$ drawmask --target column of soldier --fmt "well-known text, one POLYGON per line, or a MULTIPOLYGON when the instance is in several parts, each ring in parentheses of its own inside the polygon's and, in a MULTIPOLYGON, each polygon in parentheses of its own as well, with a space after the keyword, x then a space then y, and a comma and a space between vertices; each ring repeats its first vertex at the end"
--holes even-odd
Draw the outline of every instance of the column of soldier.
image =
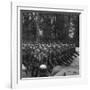
MULTIPOLYGON (((67 49, 71 48, 72 47, 73 49, 74 45, 71 44, 71 45, 59 43, 58 44, 56 43, 29 43, 27 44, 23 44, 22 48, 23 54, 23 63, 26 68, 26 74, 30 77, 35 77, 42 76, 41 74, 40 76, 40 66, 43 68, 41 69, 45 68, 46 70, 43 76, 48 76, 49 76, 52 71, 53 67, 55 67, 57 65, 69 65, 70 62, 71 64, 72 60, 68 62, 64 60, 61 60, 63 56, 63 54, 61 57, 61 55, 64 50, 67 51, 67 49), (43 66, 45 67, 42 67, 43 66)), ((71 54, 73 53, 69 54, 69 57, 71 54)), ((67 55, 65 58, 66 60, 67 55)), ((66 52, 65 55, 67 54, 66 52)))

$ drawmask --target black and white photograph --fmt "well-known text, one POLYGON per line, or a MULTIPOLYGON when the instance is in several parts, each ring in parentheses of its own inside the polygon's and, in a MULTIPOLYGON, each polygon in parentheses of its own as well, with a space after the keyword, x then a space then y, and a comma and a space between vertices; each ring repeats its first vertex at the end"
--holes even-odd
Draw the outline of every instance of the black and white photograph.
POLYGON ((72 90, 90 90, 90 74, 89 76, 90 70, 90 38, 90 24, 89 26, 90 20, 90 9, 89 0, 36 0, 1 0, 0 5, 1 12, 0 21, 1 21, 0 28, 0 37, 1 41, 0 46, 0 58, 1 62, 0 67, 1 71, 0 76, 0 82, 1 80, 0 86, 1 90, 7 90, 11 89, 22 90, 72 90))
POLYGON ((87 32, 87 8, 83 6, 73 5, 64 5, 57 2, 57 4, 53 3, 50 2, 49 4, 39 3, 37 4, 29 2, 30 3, 18 2, 12 2, 11 5, 11 87, 14 88, 31 88, 36 87, 34 88, 41 87, 51 87, 56 86, 54 87, 61 86, 70 85, 70 86, 75 85, 80 85, 86 83, 87 83, 87 63, 88 65, 87 58, 87 38, 86 40, 87 32))
POLYGON ((80 71, 80 65, 79 54, 80 56, 79 50, 80 52, 80 48, 79 41, 80 43, 79 36, 79 23, 80 13, 76 12, 66 12, 48 11, 30 10, 25 10, 21 9, 20 12, 20 78, 32 78, 43 77, 68 76, 73 76, 78 75, 80 74, 79 69, 80 71))

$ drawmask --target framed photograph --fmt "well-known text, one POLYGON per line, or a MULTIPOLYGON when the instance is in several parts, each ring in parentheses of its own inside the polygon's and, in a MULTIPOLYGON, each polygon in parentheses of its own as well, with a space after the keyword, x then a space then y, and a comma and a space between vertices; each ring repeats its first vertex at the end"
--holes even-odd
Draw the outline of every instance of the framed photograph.
POLYGON ((27 3, 17 3, 13 2, 15 3, 11 3, 11 34, 12 42, 11 40, 12 48, 11 46, 12 60, 11 64, 12 66, 12 76, 11 78, 12 88, 19 87, 36 87, 54 85, 58 85, 75 84, 84 83, 82 82, 83 80, 85 84, 86 66, 85 62, 86 63, 85 59, 86 55, 85 56, 85 51, 86 27, 86 8, 84 7, 78 7, 78 8, 74 6, 71 7, 65 6, 56 7, 55 5, 51 5, 47 7, 47 5, 42 6, 36 6, 38 5, 32 6, 31 4, 27 3))

